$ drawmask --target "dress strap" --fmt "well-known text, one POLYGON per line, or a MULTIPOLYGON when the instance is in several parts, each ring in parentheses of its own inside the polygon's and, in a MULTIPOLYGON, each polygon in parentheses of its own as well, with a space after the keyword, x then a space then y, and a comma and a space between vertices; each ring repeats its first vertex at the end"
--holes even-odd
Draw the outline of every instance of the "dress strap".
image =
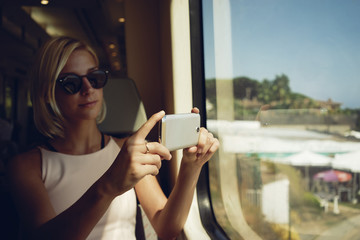
POLYGON ((103 149, 105 147, 105 143, 104 134, 105 133, 101 132, 101 149, 103 149))

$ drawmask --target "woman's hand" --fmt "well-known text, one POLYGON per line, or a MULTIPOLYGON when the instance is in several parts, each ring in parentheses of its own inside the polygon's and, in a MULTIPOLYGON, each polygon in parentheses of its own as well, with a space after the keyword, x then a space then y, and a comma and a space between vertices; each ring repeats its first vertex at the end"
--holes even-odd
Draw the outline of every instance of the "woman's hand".
MULTIPOLYGON (((189 164, 194 164, 200 167, 208 161, 217 150, 219 146, 219 140, 214 137, 212 133, 208 132, 208 130, 204 128, 201 128, 200 131, 199 136, 199 140, 197 146, 190 147, 183 150, 183 158, 182 163, 186 164, 191 163, 189 164)), ((193 108, 191 112, 194 113, 199 113, 199 109, 197 108, 193 108)))
POLYGON ((108 182, 107 184, 106 191, 118 196, 135 186, 137 182, 147 175, 158 175, 162 159, 171 160, 171 155, 167 148, 156 142, 147 142, 145 139, 151 130, 160 119, 165 115, 165 111, 160 111, 152 116, 138 131, 126 140, 119 154, 112 165, 104 176, 108 182))

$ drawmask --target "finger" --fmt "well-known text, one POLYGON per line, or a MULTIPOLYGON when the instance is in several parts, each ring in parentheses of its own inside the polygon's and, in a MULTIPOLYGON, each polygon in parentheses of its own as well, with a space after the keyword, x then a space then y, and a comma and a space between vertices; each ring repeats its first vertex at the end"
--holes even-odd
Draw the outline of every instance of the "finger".
POLYGON ((141 169, 139 170, 139 174, 141 174, 141 176, 151 175, 156 176, 159 172, 159 167, 158 169, 156 165, 142 165, 141 169))
POLYGON ((212 153, 216 152, 218 149, 220 145, 220 144, 217 138, 213 138, 211 147, 209 148, 209 152, 212 153))
POLYGON ((143 165, 156 165, 159 169, 161 166, 161 156, 160 156, 156 154, 145 154, 140 157, 139 156, 138 163, 139 163, 143 165))
POLYGON ((208 152, 209 157, 207 158, 210 159, 213 155, 218 149, 220 145, 219 141, 216 139, 215 139, 214 143, 213 143, 208 152))
POLYGON ((218 149, 219 145, 219 141, 215 138, 214 138, 210 147, 206 153, 206 154, 198 156, 200 158, 201 156, 201 159, 205 162, 207 162, 214 154, 218 149))
POLYGON ((146 137, 154 126, 156 125, 156 123, 164 117, 165 113, 164 111, 161 111, 151 116, 149 120, 146 122, 140 128, 133 136, 133 137, 135 141, 140 141, 138 140, 144 141, 146 137))
POLYGON ((212 133, 209 133, 209 140, 210 142, 208 151, 212 151, 213 146, 215 146, 215 151, 216 151, 220 144, 219 143, 218 139, 214 137, 212 133))
POLYGON ((151 142, 147 143, 147 145, 148 148, 150 153, 156 154, 160 155, 162 159, 170 160, 172 157, 171 153, 170 152, 166 147, 161 144, 157 142, 151 142))
POLYGON ((202 153, 206 144, 208 136, 208 132, 205 128, 201 128, 200 131, 198 143, 197 145, 198 149, 198 153, 202 153))
POLYGON ((193 107, 195 108, 192 108, 191 112, 194 113, 199 113, 200 112, 198 108, 197 107, 193 107))
POLYGON ((212 139, 213 138, 207 137, 206 142, 204 146, 202 151, 202 155, 207 154, 209 150, 212 145, 213 142, 212 139))
POLYGON ((198 147, 197 146, 193 146, 186 149, 189 153, 196 153, 198 149, 198 147))

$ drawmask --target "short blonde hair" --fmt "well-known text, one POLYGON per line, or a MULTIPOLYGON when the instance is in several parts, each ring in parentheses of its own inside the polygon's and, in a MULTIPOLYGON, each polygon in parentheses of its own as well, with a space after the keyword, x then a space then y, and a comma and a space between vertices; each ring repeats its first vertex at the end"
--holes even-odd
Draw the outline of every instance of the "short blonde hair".
MULTIPOLYGON (((57 37, 51 39, 45 43, 39 51, 31 76, 31 96, 33 107, 35 126, 43 136, 51 138, 58 137, 64 137, 64 118, 55 99, 55 92, 56 80, 64 67, 68 59, 73 52, 78 49, 86 49, 94 58, 96 65, 99 65, 99 61, 95 52, 90 46, 78 40, 68 37, 57 37)), ((102 107, 98 117, 97 118, 97 124, 104 120, 106 113, 106 107, 105 102, 103 99, 102 107)))

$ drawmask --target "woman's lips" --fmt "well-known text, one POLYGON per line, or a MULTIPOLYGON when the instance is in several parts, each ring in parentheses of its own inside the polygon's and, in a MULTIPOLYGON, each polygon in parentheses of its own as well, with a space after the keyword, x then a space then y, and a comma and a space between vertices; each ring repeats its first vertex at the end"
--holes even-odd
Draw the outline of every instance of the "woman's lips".
POLYGON ((92 107, 96 105, 97 101, 92 101, 82 104, 78 105, 81 107, 92 107))

